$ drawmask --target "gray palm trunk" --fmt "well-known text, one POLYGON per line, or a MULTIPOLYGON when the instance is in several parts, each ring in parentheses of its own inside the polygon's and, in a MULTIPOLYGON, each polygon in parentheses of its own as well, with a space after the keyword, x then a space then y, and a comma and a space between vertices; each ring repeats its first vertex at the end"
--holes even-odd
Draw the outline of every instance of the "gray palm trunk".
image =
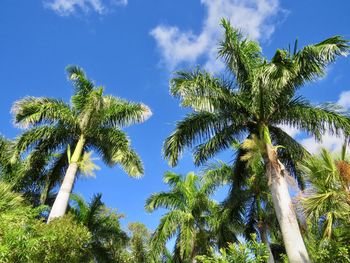
POLYGON ((269 182, 269 188, 271 193, 275 211, 280 227, 288 258, 290 263, 309 263, 310 261, 302 236, 299 227, 297 219, 292 202, 289 192, 286 180, 283 174, 284 170, 283 164, 278 160, 276 151, 271 144, 267 144, 267 155, 265 159, 266 168, 266 172, 269 182))
POLYGON ((78 169, 78 163, 82 154, 85 141, 85 137, 81 136, 76 146, 69 165, 67 170, 63 181, 57 196, 50 212, 48 219, 48 223, 55 218, 58 218, 64 216, 66 212, 68 206, 70 195, 72 191, 78 169))
POLYGON ((271 250, 270 243, 267 236, 266 227, 262 226, 260 227, 259 228, 259 232, 261 240, 265 245, 268 251, 269 255, 267 263, 275 263, 274 258, 271 250))

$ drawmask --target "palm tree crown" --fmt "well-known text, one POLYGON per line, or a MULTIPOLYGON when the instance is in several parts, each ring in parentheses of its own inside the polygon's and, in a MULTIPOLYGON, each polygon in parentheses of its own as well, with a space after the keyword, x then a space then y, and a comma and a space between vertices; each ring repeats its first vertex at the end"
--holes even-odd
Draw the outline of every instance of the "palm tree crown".
POLYGON ((141 103, 134 103, 109 95, 103 95, 103 86, 96 87, 92 81, 88 79, 82 69, 76 66, 67 66, 68 77, 74 87, 74 91, 70 105, 60 100, 49 98, 40 98, 28 97, 14 103, 12 110, 17 124, 27 129, 16 141, 16 154, 18 155, 27 150, 32 149, 48 155, 54 153, 68 154, 68 166, 65 176, 49 217, 49 222, 52 218, 62 216, 66 210, 77 172, 82 171, 83 163, 90 155, 89 151, 95 150, 107 166, 112 166, 119 163, 130 176, 140 176, 143 172, 143 165, 137 154, 130 146, 130 142, 122 128, 129 125, 145 121, 151 114, 150 108, 141 103))
POLYGON ((171 187, 171 191, 167 192, 162 192, 154 194, 146 200, 146 208, 149 212, 159 208, 165 208, 169 210, 161 219, 162 220, 152 236, 152 247, 155 252, 163 252, 161 250, 169 239, 176 235, 176 242, 174 250, 174 258, 175 262, 191 262, 196 255, 208 254, 214 237, 212 230, 216 222, 217 215, 215 214, 218 210, 217 204, 209 198, 211 188, 205 184, 200 184, 199 178, 194 173, 190 173, 185 177, 169 172, 164 175, 164 181, 171 187))
POLYGON ((67 148, 76 146, 82 135, 84 138, 84 144, 83 151, 87 152, 93 149, 99 154, 106 165, 111 166, 118 163, 124 168, 127 173, 133 176, 140 176, 143 172, 143 168, 140 160, 135 152, 131 149, 129 140, 121 128, 131 124, 143 122, 151 115, 150 109, 145 105, 141 103, 134 103, 109 95, 103 95, 103 86, 95 87, 94 83, 88 79, 82 69, 76 66, 67 66, 68 79, 72 81, 75 91, 71 99, 71 105, 67 104, 61 100, 42 97, 43 98, 27 97, 14 103, 12 110, 15 117, 15 123, 22 127, 28 129, 17 139, 17 149, 19 153, 32 148, 40 148, 41 151, 55 151, 59 149, 65 148, 67 153, 67 148))
POLYGON ((224 61, 228 71, 231 75, 225 78, 217 78, 202 70, 186 71, 180 71, 171 81, 171 95, 181 98, 181 106, 193 108, 194 112, 189 114, 181 121, 177 123, 175 132, 164 142, 164 154, 171 165, 176 165, 179 157, 186 147, 194 147, 194 158, 196 164, 202 164, 221 150, 229 148, 236 139, 241 140, 252 134, 260 135, 262 127, 266 126, 274 144, 286 146, 279 149, 279 156, 286 164, 292 166, 290 161, 298 159, 306 152, 298 143, 278 126, 283 125, 288 125, 302 130, 320 140, 322 135, 327 131, 338 136, 342 132, 348 134, 350 130, 350 123, 348 117, 340 113, 335 105, 331 104, 314 106, 301 96, 296 95, 297 90, 308 81, 324 76, 326 66, 335 60, 338 56, 346 54, 349 48, 348 41, 338 36, 327 39, 317 44, 304 47, 300 51, 295 47, 294 52, 284 49, 277 51, 270 61, 262 56, 260 46, 255 42, 244 38, 239 31, 232 29, 229 22, 223 20, 225 36, 219 47, 219 55, 224 61))

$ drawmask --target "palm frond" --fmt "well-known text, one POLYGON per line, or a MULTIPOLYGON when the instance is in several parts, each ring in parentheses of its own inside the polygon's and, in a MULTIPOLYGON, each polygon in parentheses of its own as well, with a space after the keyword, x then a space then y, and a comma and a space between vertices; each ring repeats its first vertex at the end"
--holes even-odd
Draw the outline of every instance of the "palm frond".
POLYGON ((237 79, 237 83, 242 90, 250 89, 251 85, 253 70, 262 64, 263 60, 261 53, 261 48, 258 43, 244 38, 242 34, 237 30, 233 29, 229 21, 224 19, 223 18, 221 22, 225 31, 224 40, 220 42, 219 47, 219 57, 223 58, 228 69, 230 69, 237 79))
POLYGON ((19 125, 20 127, 25 128, 32 126, 44 124, 53 124, 59 122, 65 123, 73 126, 76 124, 74 115, 69 106, 61 100, 43 97, 39 98, 31 97, 26 97, 22 99, 15 102, 12 107, 12 112, 15 116, 15 123, 19 125))
POLYGON ((169 136, 164 143, 163 149, 165 157, 169 160, 169 164, 173 166, 177 164, 179 158, 186 147, 190 147, 196 144, 209 139, 217 132, 222 130, 231 124, 221 116, 219 115, 207 112, 198 112, 187 115, 185 119, 177 123, 176 128, 172 135, 169 136))
POLYGON ((103 96, 103 107, 101 115, 100 123, 104 126, 112 127, 122 127, 137 123, 143 122, 149 118, 152 114, 151 110, 145 105, 141 103, 135 103, 124 100, 111 96, 103 96))
POLYGON ((172 210, 177 209, 182 209, 184 205, 182 195, 177 191, 173 191, 171 192, 163 192, 152 194, 146 201, 145 207, 148 212, 152 212, 157 209, 161 207, 172 210))

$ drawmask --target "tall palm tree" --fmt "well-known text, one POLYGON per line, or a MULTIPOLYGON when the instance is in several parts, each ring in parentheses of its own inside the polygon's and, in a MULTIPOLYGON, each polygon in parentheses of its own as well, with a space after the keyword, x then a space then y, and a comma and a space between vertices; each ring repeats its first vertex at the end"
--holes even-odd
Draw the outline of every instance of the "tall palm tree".
POLYGON ((326 66, 335 60, 338 56, 346 54, 349 49, 348 41, 338 36, 332 37, 314 45, 309 45, 299 50, 295 47, 293 52, 287 49, 278 49, 270 61, 263 57, 258 43, 244 38, 240 32, 233 29, 228 21, 223 20, 222 24, 225 31, 225 36, 219 47, 219 56, 225 61, 229 76, 221 78, 216 77, 202 70, 188 71, 179 71, 171 81, 171 95, 180 98, 182 107, 191 107, 195 111, 189 114, 181 121, 177 123, 175 131, 167 138, 164 144, 164 153, 169 162, 173 166, 177 164, 179 157, 187 147, 194 147, 194 157, 196 165, 202 164, 220 151, 228 148, 234 140, 241 141, 250 136, 255 135, 259 141, 273 202, 290 262, 310 262, 309 257, 304 244, 293 207, 284 175, 287 170, 293 175, 297 175, 294 163, 305 155, 305 149, 278 126, 283 125, 288 125, 299 129, 321 140, 323 134, 328 131, 335 135, 350 134, 350 121, 348 117, 338 112, 334 105, 313 106, 304 98, 295 94, 299 88, 307 82, 325 75, 326 66))
POLYGON ((54 218, 63 216, 66 211, 71 191, 83 156, 93 149, 99 154, 106 165, 111 166, 119 163, 130 176, 140 176, 143 172, 142 162, 130 145, 129 140, 121 128, 130 124, 144 122, 151 114, 150 108, 140 103, 132 103, 110 95, 103 95, 103 86, 97 87, 89 80, 82 69, 76 66, 67 66, 68 77, 72 82, 75 89, 70 105, 60 100, 42 97, 38 98, 32 97, 27 97, 14 103, 12 110, 15 116, 15 123, 27 129, 17 140, 16 147, 17 155, 31 148, 37 148, 42 152, 49 153, 62 150, 67 151, 69 164, 59 191, 50 213, 48 222, 54 218))
MULTIPOLYGON (((78 195, 72 195, 73 204, 70 212, 72 212, 77 222, 86 226, 92 235, 92 241, 91 245, 92 253, 95 262, 113 262, 116 260, 113 252, 117 249, 120 251, 126 248, 128 238, 126 233, 121 228, 119 222, 121 215, 117 214, 106 207, 101 200, 102 196, 101 194, 97 194, 92 197, 91 201, 87 203, 84 198, 78 195)), ((86 255, 86 261, 90 256, 86 255)))
POLYGON ((213 242, 212 235, 212 228, 216 217, 215 212, 217 209, 217 204, 209 198, 208 193, 209 188, 200 184, 199 177, 192 173, 188 173, 186 177, 173 173, 167 172, 164 176, 164 182, 168 184, 172 189, 168 192, 162 192, 151 195, 146 202, 146 210, 151 212, 160 208, 165 208, 169 210, 161 219, 160 223, 153 235, 151 240, 153 251, 161 253, 165 246, 166 242, 176 235, 176 238, 173 259, 174 262, 183 262, 181 263, 193 262, 196 255, 207 255, 210 251, 213 242))

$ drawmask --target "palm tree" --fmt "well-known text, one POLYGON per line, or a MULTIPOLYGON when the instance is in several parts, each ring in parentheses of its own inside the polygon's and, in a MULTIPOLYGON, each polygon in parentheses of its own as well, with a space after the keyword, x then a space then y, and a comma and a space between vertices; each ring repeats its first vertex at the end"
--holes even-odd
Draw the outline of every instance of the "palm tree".
POLYGON ((302 171, 308 179, 309 187, 304 191, 304 195, 300 198, 304 214, 312 223, 317 232, 321 232, 321 238, 329 239, 333 239, 344 233, 348 233, 350 225, 350 162, 344 158, 334 157, 327 149, 322 149, 318 156, 313 156, 304 161, 301 166, 302 171))
POLYGON ((43 98, 27 97, 14 103, 12 110, 15 116, 15 122, 19 125, 28 129, 17 139, 16 150, 18 155, 28 149, 35 148, 45 153, 50 153, 63 150, 67 152, 69 165, 67 169, 61 186, 50 213, 48 222, 54 218, 63 216, 66 211, 70 195, 81 161, 92 148, 99 154, 106 165, 111 166, 119 163, 130 176, 140 176, 143 172, 142 163, 135 151, 131 148, 129 140, 121 128, 130 124, 142 122, 150 116, 151 112, 148 107, 140 103, 132 103, 110 95, 103 95, 103 87, 95 87, 94 83, 88 79, 82 69, 76 66, 67 66, 68 78, 72 81, 75 91, 71 99, 71 106, 60 100, 49 98, 43 98), (72 146, 72 155, 70 152, 72 146))
POLYGON ((295 162, 301 159, 307 153, 302 146, 279 127, 281 125, 288 125, 299 129, 321 140, 323 134, 328 131, 337 136, 343 133, 347 136, 350 132, 350 121, 348 117, 340 113, 337 108, 330 104, 318 106, 311 105, 304 97, 295 94, 303 84, 324 75, 326 66, 335 60, 338 56, 343 55, 349 50, 348 41, 338 36, 332 37, 314 45, 309 45, 298 51, 296 45, 293 52, 287 49, 277 50, 272 59, 268 60, 262 56, 260 46, 255 42, 244 38, 240 32, 233 29, 228 21, 223 20, 222 24, 225 30, 225 36, 219 47, 219 55, 224 61, 230 76, 219 78, 199 69, 192 71, 180 71, 171 81, 171 95, 181 98, 181 106, 194 108, 194 112, 189 114, 181 121, 177 123, 175 131, 167 138, 164 144, 164 153, 169 162, 173 166, 177 164, 179 157, 187 147, 194 147, 194 160, 197 165, 202 164, 217 153, 230 147, 233 141, 237 140, 241 142, 248 137, 256 136, 259 141, 260 148, 266 170, 266 174, 276 214, 278 219, 287 253, 290 262, 310 262, 299 228, 297 219, 292 204, 284 174, 288 171, 294 176, 298 175, 295 168, 295 162))
MULTIPOLYGON (((127 234, 120 228, 119 220, 122 216, 107 208, 101 200, 102 196, 101 194, 97 194, 92 197, 90 202, 87 204, 83 197, 76 195, 72 195, 73 204, 71 210, 77 222, 86 226, 92 235, 91 251, 95 262, 114 262, 115 258, 114 251, 118 249, 121 251, 126 248, 126 246, 128 239, 127 234)), ((86 261, 90 256, 86 255, 86 261)))
POLYGON ((151 195, 146 202, 146 210, 151 212, 159 208, 165 208, 169 210, 161 219, 159 225, 153 234, 151 242, 154 253, 161 253, 163 248, 165 248, 166 242, 176 235, 176 238, 173 259, 174 262, 192 262, 197 255, 208 255, 213 244, 212 226, 214 225, 216 216, 214 211, 217 211, 217 204, 208 197, 209 187, 200 184, 199 177, 192 173, 188 173, 186 177, 173 173, 167 172, 164 176, 164 182, 168 184, 172 189, 168 192, 162 192, 151 195))

